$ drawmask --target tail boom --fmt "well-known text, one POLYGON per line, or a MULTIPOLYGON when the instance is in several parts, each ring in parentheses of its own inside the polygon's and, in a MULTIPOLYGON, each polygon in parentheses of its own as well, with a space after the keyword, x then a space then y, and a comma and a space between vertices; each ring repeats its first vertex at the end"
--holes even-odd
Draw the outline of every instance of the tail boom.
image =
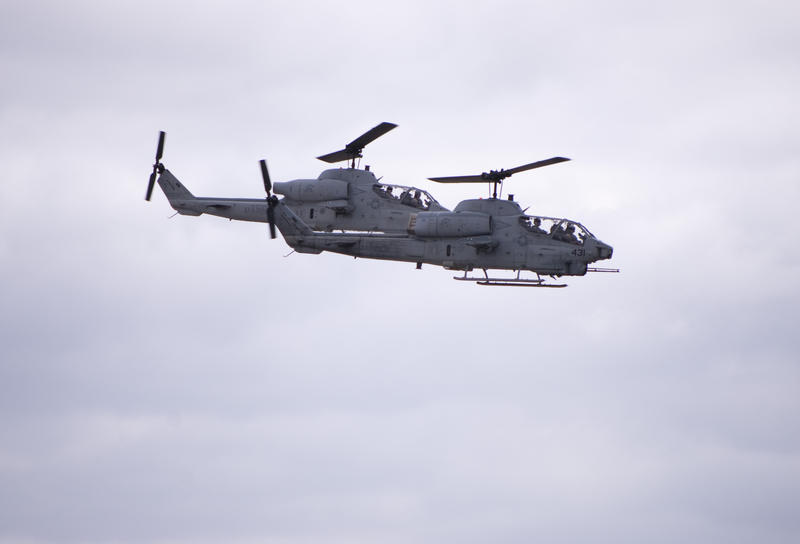
POLYGON ((267 202, 263 199, 235 199, 196 197, 167 169, 163 169, 158 179, 158 183, 173 209, 182 215, 198 216, 204 214, 219 216, 234 220, 257 222, 267 222, 267 202))

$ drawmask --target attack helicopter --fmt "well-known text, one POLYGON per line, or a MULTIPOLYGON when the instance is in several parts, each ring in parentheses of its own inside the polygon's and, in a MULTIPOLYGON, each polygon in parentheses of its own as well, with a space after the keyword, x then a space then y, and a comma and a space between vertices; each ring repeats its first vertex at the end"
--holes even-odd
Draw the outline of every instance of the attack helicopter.
MULTIPOLYGON (((331 164, 345 160, 350 161, 350 168, 325 169, 316 179, 301 179, 271 183, 265 161, 262 161, 262 174, 269 197, 272 193, 283 196, 282 202, 293 210, 312 230, 331 232, 335 230, 377 232, 406 232, 410 214, 420 211, 448 211, 425 190, 415 187, 388 183, 376 177, 367 166, 363 169, 356 168, 356 159, 362 158, 363 148, 398 125, 384 122, 371 129, 346 145, 344 149, 317 158, 331 164)), ((160 163, 164 147, 165 134, 160 132, 155 162, 146 193, 146 200, 150 200, 157 173, 164 175, 163 189, 166 184, 175 198, 169 199, 171 204, 181 215, 194 215, 209 214, 236 220, 271 223, 274 238, 274 222, 268 219, 268 205, 266 199, 216 198, 193 198, 160 163)))
POLYGON ((463 200, 450 212, 425 191, 414 187, 381 183, 368 168, 356 169, 356 159, 362 158, 363 147, 397 126, 391 123, 381 123, 346 145, 344 149, 317 158, 326 162, 350 161, 349 168, 328 169, 315 178, 272 183, 265 160, 260 161, 266 199, 218 198, 195 197, 162 163, 165 133, 161 132, 146 195, 149 201, 156 180, 171 205, 179 214, 196 216, 204 213, 239 220, 269 223, 270 237, 276 238, 276 227, 296 253, 318 254, 324 251, 365 258, 411 262, 419 269, 424 263, 464 272, 453 279, 495 286, 566 287, 564 283, 550 283, 543 277, 581 276, 589 272, 618 272, 617 269, 590 267, 593 262, 612 258, 613 248, 598 239, 579 222, 563 218, 527 215, 510 196, 506 201, 497 197, 497 190, 506 178, 517 173, 567 161, 565 157, 555 157, 509 169, 494 170, 477 175, 428 178, 438 183, 489 183, 493 188, 492 198, 463 200), (517 273, 512 277, 490 277, 488 270, 507 270, 517 273), (476 269, 483 271, 483 276, 468 274, 476 269), (522 272, 532 272, 536 277, 521 277, 522 272))

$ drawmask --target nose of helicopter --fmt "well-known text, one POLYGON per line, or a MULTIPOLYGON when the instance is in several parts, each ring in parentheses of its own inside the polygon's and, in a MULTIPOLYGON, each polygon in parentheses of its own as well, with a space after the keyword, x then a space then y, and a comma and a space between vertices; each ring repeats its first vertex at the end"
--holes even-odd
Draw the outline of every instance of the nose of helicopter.
POLYGON ((597 259, 600 260, 611 259, 613 252, 613 248, 609 245, 599 241, 596 243, 597 259))

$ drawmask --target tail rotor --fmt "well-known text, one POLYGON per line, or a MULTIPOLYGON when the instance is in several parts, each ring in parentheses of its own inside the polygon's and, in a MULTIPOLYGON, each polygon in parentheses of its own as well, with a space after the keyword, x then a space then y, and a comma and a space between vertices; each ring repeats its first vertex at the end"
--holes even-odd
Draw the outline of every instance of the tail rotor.
POLYGON ((271 239, 276 239, 275 220, 275 215, 274 208, 278 201, 277 196, 271 194, 271 190, 272 186, 266 162, 263 158, 260 162, 262 176, 267 197, 266 199, 267 203, 267 218, 269 226, 269 230, 271 239))
POLYGON ((165 132, 160 130, 157 149, 155 158, 155 162, 153 165, 153 170, 150 176, 145 199, 146 201, 150 201, 157 174, 163 167, 160 162, 161 157, 162 158, 165 139, 165 132))

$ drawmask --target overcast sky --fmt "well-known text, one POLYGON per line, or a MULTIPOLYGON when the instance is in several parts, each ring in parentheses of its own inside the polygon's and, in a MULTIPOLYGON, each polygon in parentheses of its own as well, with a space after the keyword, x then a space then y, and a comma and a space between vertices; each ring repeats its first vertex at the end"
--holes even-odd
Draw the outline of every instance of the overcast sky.
POLYGON ((800 190, 800 9, 795 1, 553 2, 41 2, 0 3, 0 416, 0 543, 317 543, 654 542, 796 543, 800 537, 800 261, 795 214, 800 190), (433 185, 426 177, 473 174, 563 154, 573 161, 513 177, 504 188, 533 213, 577 219, 616 250, 610 263, 623 273, 572 278, 566 290, 483 288, 452 281, 443 269, 331 255, 291 255, 283 240, 269 240, 266 225, 175 216, 158 187, 150 204, 143 199, 160 129, 168 132, 163 163, 198 196, 262 197, 258 160, 266 157, 274 181, 315 177, 327 166, 317 160, 383 120, 400 126, 366 148, 366 163, 388 182, 422 186, 450 208, 484 188, 433 185))

